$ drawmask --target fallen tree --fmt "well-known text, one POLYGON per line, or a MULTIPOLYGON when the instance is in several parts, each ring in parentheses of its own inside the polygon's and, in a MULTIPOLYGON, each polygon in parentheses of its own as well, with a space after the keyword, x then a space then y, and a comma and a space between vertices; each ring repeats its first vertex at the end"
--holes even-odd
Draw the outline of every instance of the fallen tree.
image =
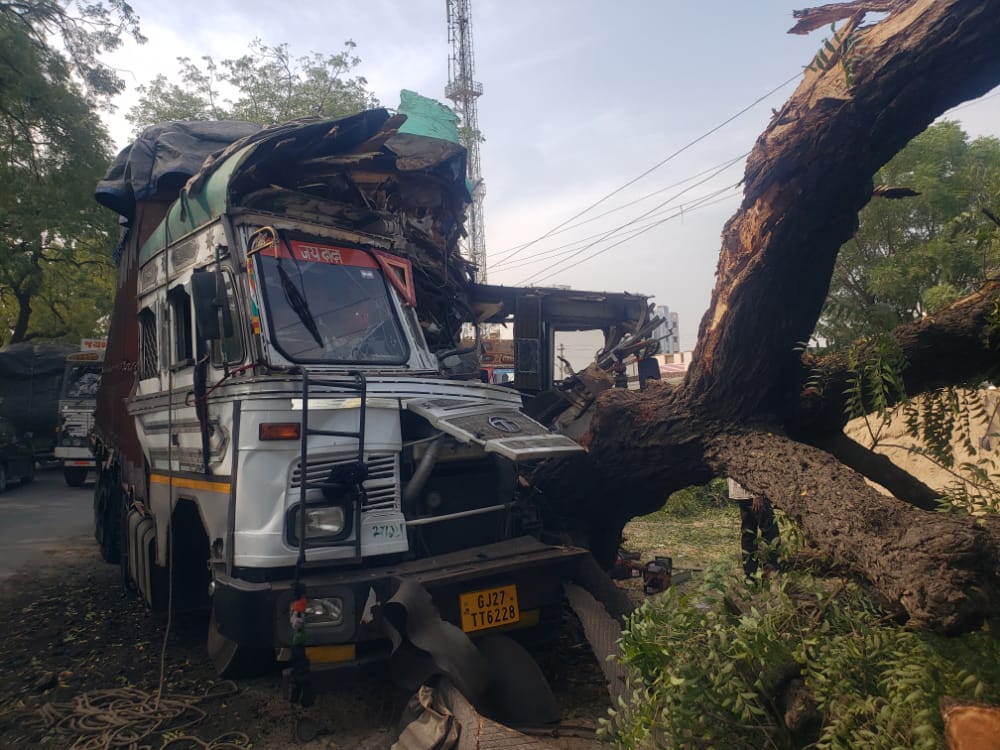
MULTIPOLYGON (((857 211, 872 197, 874 173, 941 113, 963 101, 982 95, 1000 82, 1000 5, 986 0, 881 0, 845 3, 800 12, 796 34, 841 18, 847 20, 808 68, 800 85, 757 141, 747 163, 743 204, 724 228, 716 285, 687 377, 682 386, 639 392, 612 390, 600 395, 586 460, 548 467, 540 480, 550 497, 559 497, 581 521, 577 531, 604 561, 614 552, 627 519, 659 508, 669 492, 719 476, 732 476, 754 492, 761 492, 799 523, 807 540, 865 579, 912 624, 951 633, 970 628, 1000 610, 1000 523, 931 512, 880 494, 832 454, 810 445, 840 431, 843 370, 831 359, 827 392, 802 388, 811 373, 798 353, 813 331, 824 302, 837 252, 858 226, 857 211), (890 13, 875 25, 863 26, 866 10, 890 13)), ((980 373, 994 361, 997 339, 982 336, 1000 299, 994 286, 983 291, 974 315, 955 309, 949 314, 965 322, 968 334, 940 371, 926 368, 920 344, 950 318, 948 313, 901 330, 899 336, 910 342, 911 366, 905 385, 916 390, 933 383, 960 381, 980 373)))

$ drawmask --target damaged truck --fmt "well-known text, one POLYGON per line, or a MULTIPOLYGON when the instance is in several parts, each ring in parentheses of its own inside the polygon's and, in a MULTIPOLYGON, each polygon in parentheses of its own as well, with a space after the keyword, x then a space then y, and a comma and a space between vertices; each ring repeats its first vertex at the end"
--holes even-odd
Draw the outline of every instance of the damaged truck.
MULTIPOLYGON (((577 442, 526 416, 520 391, 479 381, 478 346, 462 345, 462 337, 484 319, 503 320, 502 303, 474 283, 474 270, 458 251, 468 200, 464 151, 454 136, 454 116, 443 106, 406 93, 398 113, 376 108, 343 118, 304 120, 266 129, 237 122, 170 123, 150 128, 122 152, 97 190, 97 200, 120 215, 119 275, 92 440, 98 470, 94 499, 95 535, 105 560, 120 563, 125 581, 155 610, 209 608, 208 651, 220 675, 247 675, 285 661, 299 690, 319 673, 396 659, 397 675, 416 686, 431 666, 404 653, 421 654, 475 692, 482 668, 467 647, 484 634, 550 627, 562 617, 562 582, 588 553, 547 527, 542 501, 522 477, 524 466, 584 450, 577 442)), ((521 343, 525 376, 538 375, 550 326, 540 316, 542 291, 528 289, 521 343)), ((647 315, 646 299, 635 295, 568 295, 568 308, 590 305, 626 324, 647 315)), ((599 326, 569 316, 567 327, 599 326)))

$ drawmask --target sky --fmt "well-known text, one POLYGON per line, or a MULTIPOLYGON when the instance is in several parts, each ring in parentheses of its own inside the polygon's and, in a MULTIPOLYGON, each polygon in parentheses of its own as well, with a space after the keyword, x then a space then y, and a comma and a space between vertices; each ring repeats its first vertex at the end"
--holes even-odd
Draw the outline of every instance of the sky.
MULTIPOLYGON (((477 111, 482 135, 481 166, 486 188, 484 211, 488 283, 558 285, 589 290, 644 293, 679 315, 681 349, 692 349, 713 287, 722 227, 738 206, 744 158, 772 115, 790 95, 828 30, 802 36, 788 35, 794 8, 820 4, 772 0, 679 2, 675 0, 470 0, 477 80, 484 86, 477 111)), ((129 85, 106 122, 118 148, 130 141, 130 128, 123 115, 138 98, 134 88, 161 72, 176 79, 178 57, 238 58, 255 36, 272 45, 288 42, 294 55, 337 52, 351 38, 362 61, 357 70, 384 107, 394 108, 404 87, 442 100, 448 74, 447 0, 286 0, 280 4, 257 0, 161 1, 131 0, 148 42, 140 47, 131 42, 109 59, 129 85)), ((971 136, 1000 136, 1000 91, 953 111, 971 136)))

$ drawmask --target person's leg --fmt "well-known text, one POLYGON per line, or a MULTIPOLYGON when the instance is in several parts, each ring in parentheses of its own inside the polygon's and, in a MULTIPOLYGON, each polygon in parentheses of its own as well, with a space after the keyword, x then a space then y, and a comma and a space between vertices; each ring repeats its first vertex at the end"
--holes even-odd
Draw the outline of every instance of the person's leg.
POLYGON ((741 520, 741 543, 743 568, 747 577, 751 577, 757 572, 758 564, 756 551, 757 547, 758 519, 752 508, 752 500, 738 500, 741 520))
POLYGON ((772 506, 769 500, 765 498, 763 503, 763 507, 758 516, 758 522, 762 538, 767 545, 767 549, 765 565, 769 567, 777 568, 778 564, 778 555, 779 533, 772 506))

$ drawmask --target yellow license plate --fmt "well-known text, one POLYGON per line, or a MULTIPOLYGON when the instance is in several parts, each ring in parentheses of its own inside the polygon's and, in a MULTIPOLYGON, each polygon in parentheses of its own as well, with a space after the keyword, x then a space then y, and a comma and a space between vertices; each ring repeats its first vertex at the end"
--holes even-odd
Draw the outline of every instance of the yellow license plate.
POLYGON ((356 650, 355 644, 344 644, 342 645, 337 645, 315 646, 306 648, 306 654, 311 663, 319 664, 322 663, 337 663, 355 660, 356 650))
POLYGON ((469 632, 517 623, 521 619, 515 584, 501 587, 460 594, 460 607, 462 630, 469 632))

